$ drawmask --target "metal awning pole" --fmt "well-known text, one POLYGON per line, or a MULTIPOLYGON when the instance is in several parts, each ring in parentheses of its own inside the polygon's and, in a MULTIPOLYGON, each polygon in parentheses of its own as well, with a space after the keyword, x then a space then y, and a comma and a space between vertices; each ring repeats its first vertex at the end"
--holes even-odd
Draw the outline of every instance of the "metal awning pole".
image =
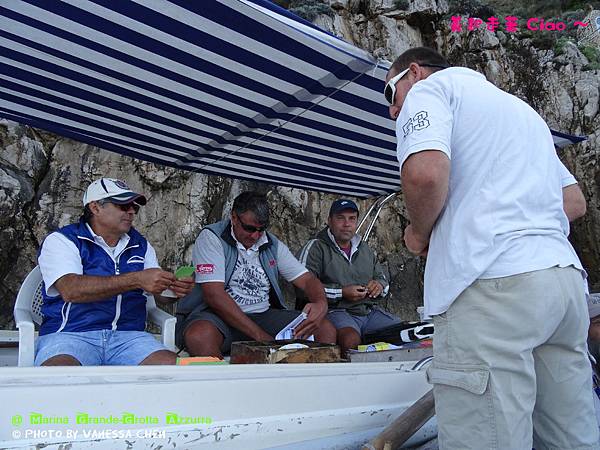
POLYGON ((365 233, 362 238, 362 241, 365 242, 368 240, 369 236, 382 209, 388 202, 399 193, 395 192, 390 194, 385 197, 381 197, 376 200, 371 206, 360 222, 357 228, 357 233, 369 217, 373 214, 373 216, 369 224, 365 233))

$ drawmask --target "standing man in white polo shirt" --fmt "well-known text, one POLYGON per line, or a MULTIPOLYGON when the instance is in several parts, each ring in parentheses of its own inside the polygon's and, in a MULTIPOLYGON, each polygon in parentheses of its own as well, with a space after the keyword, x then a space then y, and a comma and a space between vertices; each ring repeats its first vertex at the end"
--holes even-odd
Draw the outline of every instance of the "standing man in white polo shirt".
POLYGON ((35 365, 110 365, 175 364, 176 356, 145 331, 146 315, 146 292, 153 294, 160 301, 173 301, 161 298, 160 293, 169 288, 179 297, 185 296, 193 287, 193 279, 176 280, 174 275, 160 269, 154 249, 148 241, 132 227, 133 220, 141 205, 147 204, 145 196, 131 190, 122 180, 102 178, 90 184, 83 197, 84 212, 79 222, 64 227, 50 234, 43 242, 38 259, 44 283, 42 312, 43 320, 36 346, 35 365))
POLYGON ((385 94, 390 104, 390 116, 396 120, 398 152, 404 196, 410 222, 403 235, 407 247, 415 255, 428 255, 425 273, 425 313, 434 317, 434 361, 427 374, 434 387, 441 448, 460 449, 599 449, 591 386, 591 371, 585 350, 588 319, 584 290, 585 271, 568 240, 568 221, 563 208, 563 170, 555 152, 552 137, 543 119, 524 102, 488 83, 483 75, 466 68, 450 68, 443 57, 429 48, 414 48, 400 55, 388 73, 385 94))

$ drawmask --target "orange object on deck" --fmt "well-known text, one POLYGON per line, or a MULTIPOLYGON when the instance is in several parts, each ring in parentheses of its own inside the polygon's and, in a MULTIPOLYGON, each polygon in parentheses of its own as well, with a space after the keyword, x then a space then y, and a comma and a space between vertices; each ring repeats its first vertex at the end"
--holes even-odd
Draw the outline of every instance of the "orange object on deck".
POLYGON ((227 362, 222 359, 215 357, 185 357, 183 358, 177 358, 177 365, 193 365, 214 364, 226 364, 227 362))

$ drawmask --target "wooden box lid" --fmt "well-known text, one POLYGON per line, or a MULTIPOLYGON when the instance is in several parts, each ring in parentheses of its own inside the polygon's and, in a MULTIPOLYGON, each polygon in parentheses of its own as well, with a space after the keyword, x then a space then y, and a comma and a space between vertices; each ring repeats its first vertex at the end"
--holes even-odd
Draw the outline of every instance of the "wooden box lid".
POLYGON ((230 360, 230 364, 264 364, 287 363, 315 363, 338 362, 341 360, 341 356, 339 346, 332 344, 327 344, 304 340, 297 339, 293 340, 283 340, 266 342, 250 341, 234 342, 231 347, 230 360), (307 348, 291 349, 280 349, 289 344, 303 344, 307 348))

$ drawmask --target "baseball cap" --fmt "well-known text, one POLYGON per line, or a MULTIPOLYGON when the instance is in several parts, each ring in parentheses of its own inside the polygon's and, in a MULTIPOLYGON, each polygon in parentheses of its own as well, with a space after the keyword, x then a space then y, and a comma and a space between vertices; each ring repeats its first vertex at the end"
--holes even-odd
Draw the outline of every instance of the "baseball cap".
POLYGON ((330 206, 329 216, 340 212, 346 210, 353 210, 359 212, 357 205, 351 200, 347 199, 338 199, 332 203, 331 208, 330 206))
POLYGON ((134 201, 141 205, 145 205, 147 201, 144 195, 132 191, 126 183, 118 179, 106 178, 101 178, 91 183, 88 187, 83 197, 83 204, 85 206, 91 202, 109 198, 112 203, 121 204, 126 204, 134 201))

